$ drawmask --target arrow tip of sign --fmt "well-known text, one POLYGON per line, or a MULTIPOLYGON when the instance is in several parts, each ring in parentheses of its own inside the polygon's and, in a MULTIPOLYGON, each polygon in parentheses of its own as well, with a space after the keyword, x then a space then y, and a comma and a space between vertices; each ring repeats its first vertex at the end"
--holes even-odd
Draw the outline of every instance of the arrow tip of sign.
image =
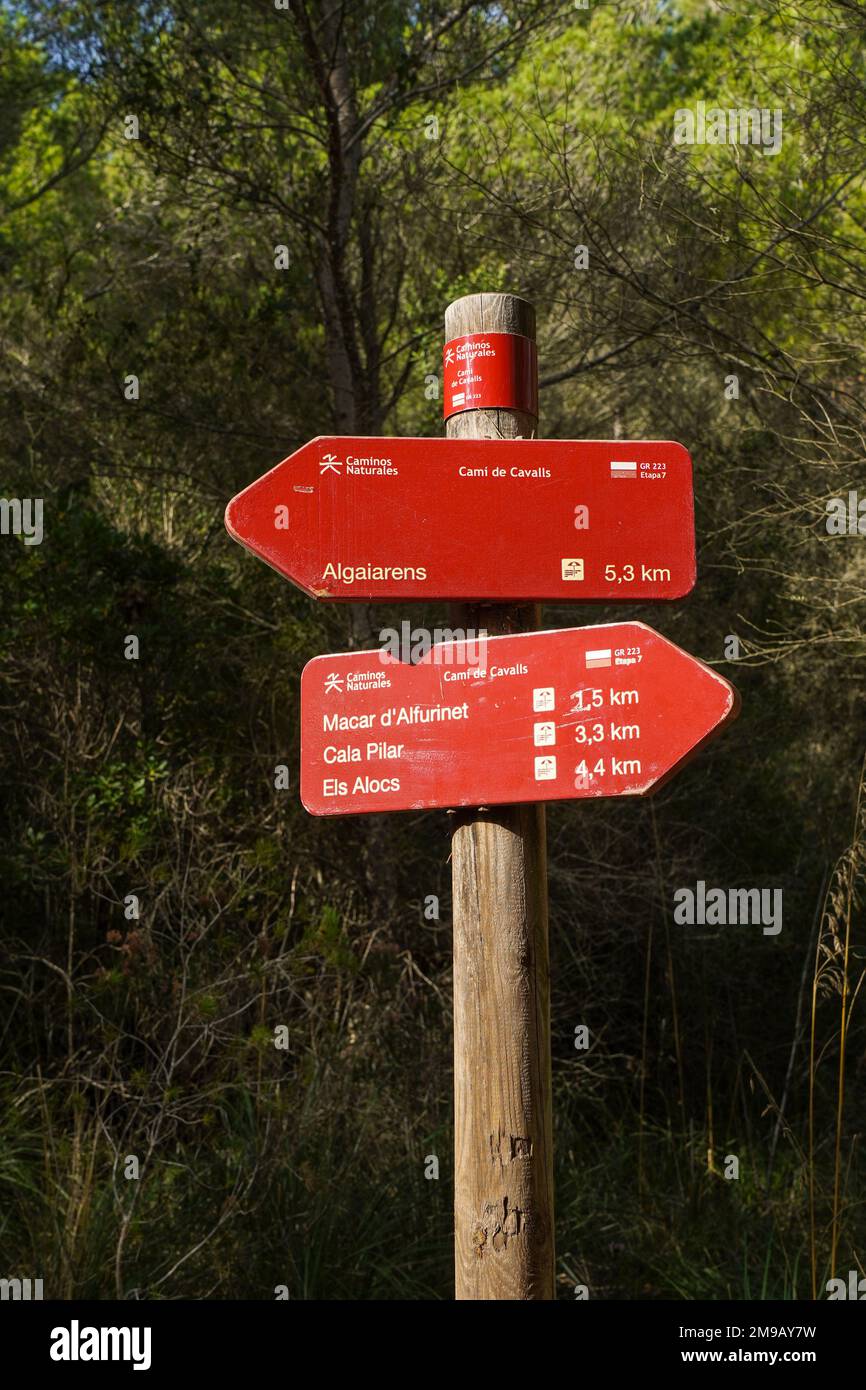
POLYGON ((721 677, 727 685, 730 693, 730 705, 724 722, 729 722, 739 717, 742 706, 742 700, 738 688, 725 678, 721 677))
POLYGON ((229 501, 225 509, 224 516, 224 524, 229 535, 237 542, 240 538, 234 520, 234 516, 241 494, 238 494, 229 501))

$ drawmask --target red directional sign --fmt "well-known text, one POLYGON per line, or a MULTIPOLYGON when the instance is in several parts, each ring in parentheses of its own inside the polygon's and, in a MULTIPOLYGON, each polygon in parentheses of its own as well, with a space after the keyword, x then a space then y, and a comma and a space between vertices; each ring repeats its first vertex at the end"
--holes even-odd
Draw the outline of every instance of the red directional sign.
POLYGON ((739 711, 739 695, 725 679, 641 622, 438 643, 415 665, 380 650, 318 657, 306 664, 301 681, 301 800, 311 814, 332 815, 648 793, 655 788, 739 711))
POLYGON ((681 444, 662 441, 489 441, 412 438, 323 437, 313 440, 237 495, 228 505, 225 524, 233 537, 310 595, 324 600, 454 599, 639 600, 675 599, 689 593, 696 579, 691 460, 681 444))

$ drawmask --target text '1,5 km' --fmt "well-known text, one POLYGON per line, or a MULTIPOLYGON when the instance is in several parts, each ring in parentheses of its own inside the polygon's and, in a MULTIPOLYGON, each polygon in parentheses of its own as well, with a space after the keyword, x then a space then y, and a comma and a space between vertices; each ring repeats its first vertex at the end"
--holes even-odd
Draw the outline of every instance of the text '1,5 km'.
POLYGON ((227 505, 226 522, 230 535, 310 595, 325 600, 441 599, 603 601, 676 599, 690 592, 696 580, 692 466, 688 451, 673 441, 564 441, 322 437, 313 440, 242 491, 227 505))
POLYGON ((417 665, 402 663, 380 650, 318 657, 304 667, 301 685, 301 798, 308 812, 325 815, 642 794, 652 791, 739 711, 738 694, 724 678, 640 622, 477 639, 434 646, 417 665))

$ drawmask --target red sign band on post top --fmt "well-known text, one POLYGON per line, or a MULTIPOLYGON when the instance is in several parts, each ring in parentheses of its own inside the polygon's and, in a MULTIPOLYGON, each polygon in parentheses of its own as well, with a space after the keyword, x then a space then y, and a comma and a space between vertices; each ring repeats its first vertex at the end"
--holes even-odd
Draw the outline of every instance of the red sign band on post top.
POLYGON ((460 412, 474 409, 501 408, 521 411, 538 418, 537 373, 537 349, 534 340, 522 335, 509 333, 481 333, 462 335, 448 342, 443 350, 444 418, 460 412))
POLYGON ((646 794, 655 789, 738 713, 739 696, 726 679, 641 622, 440 642, 413 665, 386 649, 316 657, 305 666, 301 680, 301 801, 309 813, 324 816, 646 794))

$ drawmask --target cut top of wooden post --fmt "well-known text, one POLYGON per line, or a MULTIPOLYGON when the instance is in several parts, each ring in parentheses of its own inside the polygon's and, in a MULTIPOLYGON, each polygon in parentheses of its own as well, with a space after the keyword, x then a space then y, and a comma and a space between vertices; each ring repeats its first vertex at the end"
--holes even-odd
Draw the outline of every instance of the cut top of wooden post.
POLYGON ((534 340, 536 336, 536 318, 534 306, 526 300, 513 294, 479 293, 464 296, 450 303, 445 312, 445 334, 447 339, 481 331, 519 333, 534 340))

